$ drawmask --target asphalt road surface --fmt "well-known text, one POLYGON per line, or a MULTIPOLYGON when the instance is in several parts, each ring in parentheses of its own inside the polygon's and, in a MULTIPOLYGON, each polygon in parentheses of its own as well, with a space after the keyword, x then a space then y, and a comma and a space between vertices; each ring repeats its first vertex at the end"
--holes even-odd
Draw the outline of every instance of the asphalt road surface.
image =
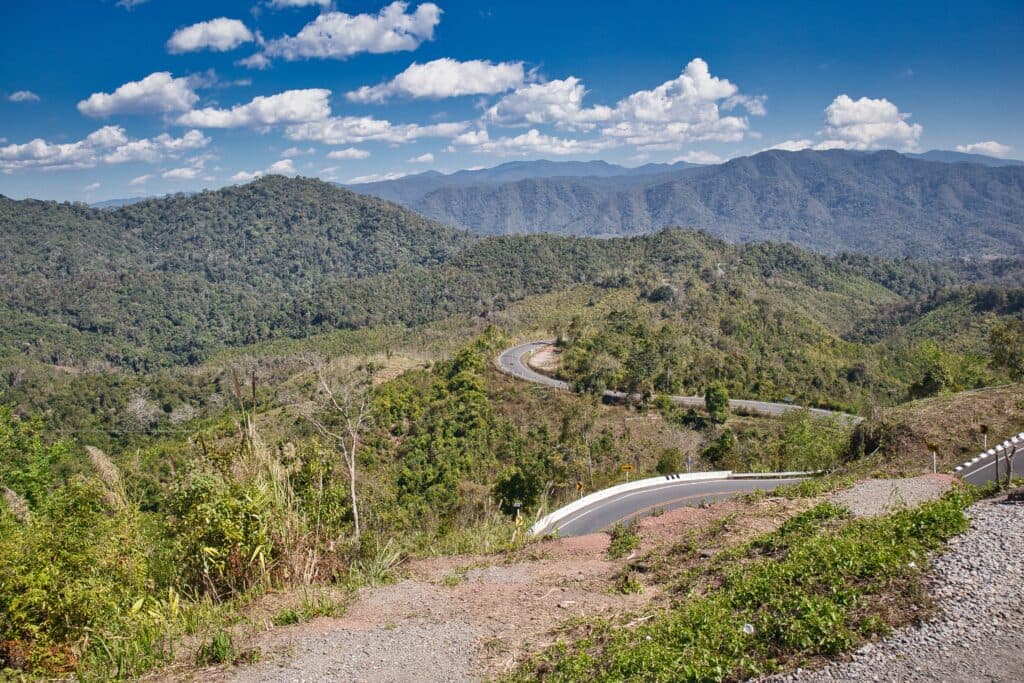
POLYGON ((559 537, 577 536, 600 532, 619 522, 625 522, 650 515, 656 509, 667 510, 730 498, 740 493, 756 490, 771 490, 778 486, 796 483, 800 479, 772 479, 730 479, 703 481, 667 481, 664 485, 640 490, 628 491, 596 502, 578 511, 543 530, 542 533, 553 533, 557 530, 559 537))
MULTIPOLYGON (((540 373, 528 366, 524 359, 539 350, 552 344, 549 339, 521 344, 506 350, 500 354, 497 360, 498 367, 505 373, 521 379, 557 389, 569 389, 569 384, 540 373)), ((729 401, 730 409, 735 412, 772 416, 778 416, 790 411, 803 409, 799 406, 791 404, 735 399, 729 401)), ((809 412, 813 415, 824 417, 835 417, 855 423, 862 421, 862 417, 810 407, 809 412)), ((704 398, 699 396, 670 396, 671 400, 678 405, 687 407, 704 408, 704 398)), ((605 391, 604 396, 619 400, 627 398, 627 393, 616 391, 605 391)))

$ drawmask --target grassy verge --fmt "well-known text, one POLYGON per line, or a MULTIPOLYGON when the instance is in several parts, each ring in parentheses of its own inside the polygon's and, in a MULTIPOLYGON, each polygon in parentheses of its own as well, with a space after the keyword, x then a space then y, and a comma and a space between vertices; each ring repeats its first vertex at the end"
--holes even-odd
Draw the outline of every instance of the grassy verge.
POLYGON ((561 641, 531 659, 505 680, 590 681, 710 681, 737 680, 778 670, 819 657, 839 654, 908 620, 928 607, 921 580, 928 553, 968 527, 962 510, 975 499, 974 494, 961 491, 919 506, 876 519, 852 520, 846 510, 825 502, 792 518, 776 531, 759 537, 744 546, 716 556, 700 574, 680 577, 671 607, 613 620, 592 621, 575 627, 567 634, 574 642, 561 641))

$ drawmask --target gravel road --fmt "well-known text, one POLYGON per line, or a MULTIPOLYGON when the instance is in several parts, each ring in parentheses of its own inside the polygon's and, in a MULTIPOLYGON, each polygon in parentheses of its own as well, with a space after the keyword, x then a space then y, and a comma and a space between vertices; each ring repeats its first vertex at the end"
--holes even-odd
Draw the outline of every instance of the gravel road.
POLYGON ((951 550, 935 560, 928 578, 930 591, 940 605, 936 618, 922 626, 900 629, 886 640, 865 646, 854 655, 852 661, 834 663, 825 668, 774 677, 770 680, 791 683, 811 683, 837 681, 976 683, 982 681, 997 683, 1015 683, 1024 680, 1024 531, 1024 506, 987 502, 976 503, 967 512, 972 519, 972 530, 951 541, 951 550))
POLYGON ((859 482, 853 486, 833 494, 830 498, 833 502, 846 507, 856 516, 867 517, 887 514, 902 506, 911 507, 928 500, 936 499, 949 489, 955 480, 952 476, 941 474, 930 474, 912 478, 894 479, 870 479, 859 482))
POLYGON ((317 634, 306 634, 290 644, 288 657, 264 662, 239 669, 229 680, 239 683, 395 683, 399 682, 458 683, 479 680, 474 673, 477 642, 481 635, 478 629, 464 623, 452 622, 442 624, 405 621, 393 625, 362 629, 336 629, 317 634))

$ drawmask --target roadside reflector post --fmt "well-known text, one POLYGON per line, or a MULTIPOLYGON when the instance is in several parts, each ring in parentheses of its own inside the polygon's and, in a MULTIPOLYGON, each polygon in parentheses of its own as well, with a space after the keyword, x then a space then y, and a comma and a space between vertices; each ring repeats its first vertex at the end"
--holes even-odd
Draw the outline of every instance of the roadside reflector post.
POLYGON ((1002 488, 999 476, 999 464, 1000 456, 1007 451, 1002 443, 995 447, 994 464, 995 476, 994 480, 998 488, 1002 488))
POLYGON ((926 447, 930 452, 932 457, 933 473, 937 473, 937 452, 938 446, 932 443, 927 443, 926 447))
POLYGON ((1005 443, 1005 450, 1004 450, 1006 465, 1006 471, 1005 486, 1008 490, 1012 485, 1013 458, 1015 457, 1018 447, 1016 442, 1015 444, 1015 439, 1007 440, 1005 443))
POLYGON ((512 541, 515 541, 519 531, 523 524, 523 519, 521 515, 522 502, 516 501, 512 504, 515 509, 515 518, 514 522, 515 526, 514 532, 512 537, 512 541))
POLYGON ((987 439, 988 425, 984 424, 979 424, 978 429, 982 437, 982 441, 983 445, 982 451, 987 451, 987 439))

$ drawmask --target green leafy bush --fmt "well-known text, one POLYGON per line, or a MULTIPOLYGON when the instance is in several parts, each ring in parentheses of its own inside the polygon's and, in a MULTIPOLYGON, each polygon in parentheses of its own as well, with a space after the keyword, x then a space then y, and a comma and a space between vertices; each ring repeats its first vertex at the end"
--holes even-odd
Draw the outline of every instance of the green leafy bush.
POLYGON ((635 549, 640 544, 640 538, 636 531, 635 522, 624 524, 620 522, 615 524, 610 531, 611 540, 607 552, 609 559, 617 559, 623 557, 628 553, 635 549))

